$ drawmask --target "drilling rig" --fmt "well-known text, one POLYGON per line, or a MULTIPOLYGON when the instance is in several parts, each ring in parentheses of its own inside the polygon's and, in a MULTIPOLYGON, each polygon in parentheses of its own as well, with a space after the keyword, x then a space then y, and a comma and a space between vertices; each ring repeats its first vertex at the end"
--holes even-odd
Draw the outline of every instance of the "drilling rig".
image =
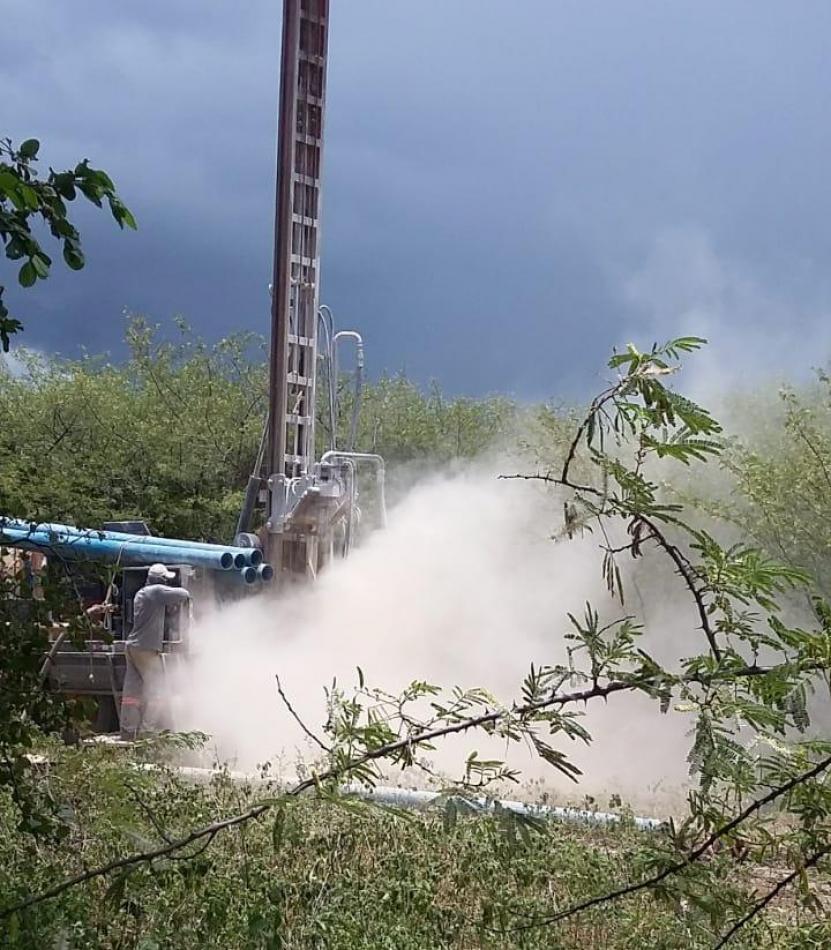
POLYGON ((274 565, 279 580, 314 576, 334 554, 346 554, 356 531, 358 471, 370 465, 375 473, 378 509, 383 522, 383 461, 379 456, 354 452, 363 368, 363 341, 356 331, 336 332, 330 309, 319 306, 321 227, 321 188, 329 22, 329 0, 284 0, 279 107, 277 184, 273 276, 271 299, 270 399, 267 427, 267 512, 263 545, 267 560, 274 565), (356 345, 356 390, 349 440, 344 450, 337 447, 338 346, 347 339, 356 345), (328 448, 316 462, 316 403, 319 364, 326 365, 330 440, 328 448))
MULTIPOLYGON (((98 731, 109 731, 115 724, 124 674, 124 643, 133 625, 132 598, 145 582, 148 564, 164 563, 177 575, 174 583, 189 588, 198 607, 202 597, 234 598, 273 589, 278 594, 303 579, 313 579, 331 559, 349 554, 362 519, 358 482, 371 472, 366 495, 372 502, 371 522, 380 527, 385 524, 384 465, 381 456, 355 451, 364 369, 364 342, 356 330, 337 331, 332 311, 319 303, 321 183, 329 19, 329 0, 284 0, 279 102, 277 181, 271 311, 268 407, 261 444, 231 544, 222 545, 153 536, 143 522, 110 522, 92 530, 57 524, 37 524, 0 516, 0 548, 35 552, 39 561, 59 562, 62 568, 90 561, 114 566, 109 583, 85 588, 90 602, 104 597, 118 609, 108 622, 109 636, 87 641, 82 649, 57 627, 42 672, 46 684, 60 692, 99 699, 98 731), (354 346, 355 366, 353 405, 344 446, 339 445, 339 349, 346 343, 354 346), (317 432, 317 398, 326 382, 325 426, 317 432)), ((172 616, 163 651, 172 661, 188 651, 189 616, 172 616)))

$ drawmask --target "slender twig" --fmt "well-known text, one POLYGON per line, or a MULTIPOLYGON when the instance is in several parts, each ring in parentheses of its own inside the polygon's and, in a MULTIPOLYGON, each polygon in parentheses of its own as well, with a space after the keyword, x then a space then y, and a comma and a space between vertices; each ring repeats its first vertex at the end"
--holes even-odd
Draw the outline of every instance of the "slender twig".
POLYGON ((563 920, 593 907, 655 887, 671 876, 676 874, 697 861, 707 853, 717 841, 728 835, 745 822, 748 818, 780 797, 816 777, 831 767, 831 756, 828 756, 808 770, 794 777, 781 785, 774 788, 763 797, 755 800, 731 820, 718 828, 707 837, 705 841, 679 861, 675 862, 650 878, 586 900, 555 913, 526 923, 507 932, 522 931, 563 920))
POLYGON ((613 555, 627 551, 636 550, 638 546, 654 539, 655 535, 647 535, 647 536, 634 540, 618 547, 613 547, 607 544, 602 546, 602 550, 606 551, 608 554, 613 555))
POLYGON ((540 473, 530 474, 516 473, 509 475, 500 475, 496 477, 500 480, 532 480, 541 481, 552 484, 571 489, 577 492, 592 494, 598 497, 604 497, 604 493, 599 489, 592 486, 588 486, 563 480, 550 474, 544 474, 540 473))
POLYGON ((778 895, 782 891, 807 870, 815 866, 820 860, 831 852, 831 847, 825 847, 813 853, 801 864, 780 881, 741 918, 733 924, 729 930, 722 936, 714 946, 713 950, 719 950, 723 947, 745 926, 767 907, 778 895))
POLYGON ((138 791, 129 783, 125 783, 125 787, 128 792, 154 828, 161 839, 170 845, 171 839, 148 804, 144 801, 138 791))
POLYGON ((831 489, 831 474, 826 463, 818 449, 808 436, 804 429, 798 422, 794 421, 793 425, 795 430, 816 460, 824 477, 827 487, 831 489))
MULTIPOLYGON (((715 633, 711 626, 703 593, 696 583, 693 566, 677 546, 673 545, 659 529, 653 520, 641 514, 634 515, 652 531, 652 538, 643 540, 654 540, 672 560, 679 574, 693 597, 700 620, 702 629, 715 659, 720 662, 722 657, 722 652, 716 640, 715 633)), ((581 485, 547 474, 537 474, 529 475, 516 474, 499 476, 503 479, 539 480, 580 492, 584 492, 603 497, 603 493, 596 488, 581 485)))
POLYGON ((580 443, 592 419, 602 410, 606 403, 615 397, 630 381, 622 380, 617 383, 595 397, 590 406, 588 413, 579 426, 571 443, 564 462, 560 478, 561 482, 567 482, 570 468, 580 443))
POLYGON ((701 624, 701 628, 706 637, 713 655, 717 662, 721 662, 722 654, 715 637, 715 632, 711 626, 703 593, 695 581, 694 570, 690 562, 682 553, 679 548, 671 543, 650 518, 639 515, 640 520, 653 532, 653 539, 670 558, 676 566, 677 571, 683 580, 695 602, 701 624))
POLYGON ((182 855, 172 854, 168 856, 168 860, 174 861, 172 860, 182 861, 191 860, 203 854, 212 843, 216 835, 215 832, 207 837, 204 843, 198 848, 191 852, 182 855))
POLYGON ((275 674, 275 678, 279 695, 287 709, 306 735, 322 749, 326 754, 331 754, 332 749, 328 746, 316 735, 307 726, 295 710, 286 695, 282 687, 279 676, 275 674))

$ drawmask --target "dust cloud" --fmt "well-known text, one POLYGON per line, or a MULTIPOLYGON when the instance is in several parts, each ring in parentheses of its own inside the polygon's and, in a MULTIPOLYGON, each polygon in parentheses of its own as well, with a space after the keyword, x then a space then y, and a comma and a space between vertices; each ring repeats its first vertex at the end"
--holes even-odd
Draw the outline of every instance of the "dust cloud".
MULTIPOLYGON (((482 686, 505 704, 518 697, 529 666, 564 662, 568 610, 580 616, 589 600, 612 618, 625 610, 612 602, 602 582, 596 539, 553 540, 562 518, 561 501, 537 482, 499 480, 496 476, 505 466, 479 464, 457 474, 420 482, 390 513, 388 529, 376 533, 346 560, 335 564, 312 585, 285 598, 252 597, 200 619, 192 635, 193 658, 180 688, 177 727, 210 733, 212 754, 236 768, 251 769, 266 761, 276 762, 277 771, 291 778, 316 752, 278 696, 276 674, 300 717, 319 734, 326 715, 323 687, 336 681, 348 691, 356 684, 359 665, 369 685, 396 692, 417 678, 448 688, 482 686)), ((536 788, 562 800, 580 800, 584 794, 618 793, 634 803, 659 799, 667 789, 678 789, 685 778, 686 720, 679 716, 660 716, 654 703, 642 697, 619 697, 589 706, 584 723, 595 737, 590 748, 556 736, 552 742, 573 757, 586 774, 577 788, 522 746, 511 745, 509 759, 536 788)), ((504 755, 506 748, 495 740, 473 734, 448 741, 428 757, 436 768, 449 777, 460 777, 466 753, 475 749, 484 757, 504 755)), ((693 623, 682 622, 670 599, 660 598, 648 646, 667 659, 678 654, 677 629, 693 637, 693 623)), ((639 609, 637 589, 633 589, 629 613, 639 609)), ((670 574, 659 583, 678 591, 670 574)))

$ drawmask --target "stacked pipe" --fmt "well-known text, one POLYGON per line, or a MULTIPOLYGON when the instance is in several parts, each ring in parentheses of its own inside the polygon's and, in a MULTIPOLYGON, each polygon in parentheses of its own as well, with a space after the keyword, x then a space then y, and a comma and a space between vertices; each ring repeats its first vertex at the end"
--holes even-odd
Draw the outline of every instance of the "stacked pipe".
POLYGON ((48 523, 33 524, 13 519, 0 518, 0 545, 38 551, 49 551, 68 560, 95 560, 127 566, 143 566, 155 563, 172 564, 185 564, 217 571, 232 572, 235 579, 246 585, 270 581, 273 577, 273 570, 270 565, 263 563, 263 555, 259 548, 218 545, 210 543, 127 534, 113 531, 83 529, 72 526, 48 523))

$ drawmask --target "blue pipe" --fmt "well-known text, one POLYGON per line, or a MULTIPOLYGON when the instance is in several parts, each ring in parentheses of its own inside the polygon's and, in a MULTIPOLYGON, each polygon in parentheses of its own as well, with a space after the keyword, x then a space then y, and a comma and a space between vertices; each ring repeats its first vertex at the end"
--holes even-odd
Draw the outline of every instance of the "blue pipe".
POLYGON ((74 526, 44 523, 35 525, 15 519, 0 519, 0 533, 9 528, 29 533, 46 531, 79 536, 94 536, 99 539, 114 541, 121 545, 127 543, 138 545, 147 545, 205 550, 222 556, 228 551, 234 560, 226 567, 223 563, 223 570, 233 566, 240 568, 247 564, 257 567, 263 562, 262 551, 256 548, 246 548, 213 544, 207 542, 183 540, 92 529, 81 529, 74 526))
POLYGON ((242 569, 224 572, 217 575, 217 582, 223 585, 228 584, 233 585, 240 584, 246 586, 254 585, 258 579, 258 569, 246 564, 242 569))
MULTIPOLYGON (((235 565, 232 551, 220 549, 219 553, 189 546, 184 540, 179 547, 147 543, 146 539, 141 543, 101 538, 97 532, 62 531, 10 528, 0 521, 0 544, 38 551, 50 550, 68 559, 90 559, 129 565, 148 565, 153 563, 186 564, 217 570, 229 570, 235 565)), ((251 568, 252 573, 256 576, 256 569, 251 568)))
MULTIPOLYGON (((243 548, 231 545, 221 545, 208 542, 196 541, 190 541, 153 536, 133 535, 122 534, 119 532, 105 531, 100 533, 112 540, 129 540, 136 543, 151 543, 163 546, 179 547, 184 546, 219 552, 229 551, 234 556, 234 565, 240 569, 248 563, 255 567, 262 563, 263 557, 262 551, 258 548, 243 548)), ((80 529, 70 529, 76 532, 80 529)))

